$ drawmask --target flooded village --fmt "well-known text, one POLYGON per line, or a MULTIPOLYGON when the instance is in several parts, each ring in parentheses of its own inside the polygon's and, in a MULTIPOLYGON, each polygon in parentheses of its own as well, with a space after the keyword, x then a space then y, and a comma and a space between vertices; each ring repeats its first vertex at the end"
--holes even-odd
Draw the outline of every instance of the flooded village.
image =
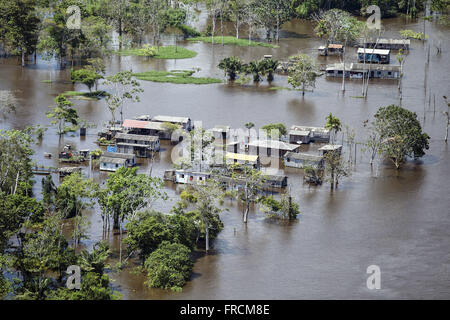
MULTIPOLYGON (((358 33, 351 42, 319 36, 317 19, 304 19, 293 15, 273 31, 274 39, 267 41, 265 24, 242 28, 239 38, 246 44, 226 43, 236 32, 232 12, 222 21, 218 10, 211 18, 211 8, 201 1, 194 5, 179 6, 188 12, 184 24, 203 33, 195 37, 177 34, 170 27, 160 37, 157 48, 143 45, 154 41, 152 32, 142 31, 142 45, 128 45, 116 30, 109 30, 111 52, 101 56, 99 78, 87 80, 74 72, 95 68, 95 63, 66 57, 64 67, 56 56, 30 55, 22 67, 20 55, 8 54, 1 43, 0 73, 2 161, 1 176, 9 176, 7 163, 19 162, 5 146, 14 146, 16 137, 7 132, 31 132, 32 143, 25 138, 16 143, 30 146, 28 170, 32 173, 26 194, 34 198, 32 215, 50 216, 60 208, 75 213, 55 222, 75 256, 107 251, 102 272, 109 276, 110 297, 126 299, 443 299, 450 298, 449 197, 445 186, 450 173, 450 157, 447 140, 448 127, 450 67, 448 63, 450 33, 448 24, 440 23, 435 12, 433 20, 403 15, 382 18, 382 29, 370 37, 358 33), (178 284, 163 285, 151 280, 164 257, 163 249, 175 256, 185 255, 189 271, 178 284), (378 265, 382 273, 382 290, 369 290, 366 284, 368 266, 378 265), (424 34, 422 40, 404 36, 404 29, 424 34), (137 47, 156 52, 133 54, 137 47), (396 132, 382 136, 379 130, 388 128, 396 132), (165 48, 171 48, 168 57, 158 58, 165 48), (413 153, 404 145, 414 139, 413 153)), ((8 230, 9 240, 1 237, 0 258, 18 250, 17 230, 8 230)), ((2 197, 16 196, 20 174, 2 181, 12 192, 2 188, 2 197)), ((0 259, 0 265, 5 281, 18 275, 20 268, 7 268, 0 259)), ((47 292, 36 297, 49 299, 70 297, 61 291, 59 297, 47 292)), ((4 298, 11 299, 27 285, 24 279, 23 287, 8 291, 4 298)), ((365 24, 367 17, 356 16, 355 20, 365 24)))

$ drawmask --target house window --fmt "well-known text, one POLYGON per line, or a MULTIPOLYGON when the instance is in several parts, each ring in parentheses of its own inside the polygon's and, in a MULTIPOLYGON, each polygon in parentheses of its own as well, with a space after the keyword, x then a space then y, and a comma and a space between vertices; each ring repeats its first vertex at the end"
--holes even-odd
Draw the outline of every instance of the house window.
POLYGON ((115 167, 118 168, 118 164, 115 164, 115 167))
POLYGON ((199 181, 203 180, 202 179, 202 177, 199 177, 199 181))
POLYGON ((388 72, 388 75, 392 75, 392 72, 388 72))
POLYGON ((182 173, 181 178, 184 178, 184 174, 183 175, 182 173))

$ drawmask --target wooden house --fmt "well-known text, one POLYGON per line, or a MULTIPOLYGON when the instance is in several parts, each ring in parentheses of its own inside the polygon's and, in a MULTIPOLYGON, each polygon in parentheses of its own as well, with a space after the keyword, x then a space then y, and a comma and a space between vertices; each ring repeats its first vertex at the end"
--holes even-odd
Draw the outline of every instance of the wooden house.
POLYGON ((305 126, 293 125, 290 130, 289 135, 289 139, 290 143, 296 143, 323 142, 327 143, 330 139, 330 130, 323 127, 317 127, 305 126))
POLYGON ((370 39, 366 41, 364 39, 360 39, 360 42, 359 47, 374 48, 380 49, 395 50, 409 50, 411 41, 408 39, 370 39))
POLYGON ((323 56, 334 55, 339 55, 343 53, 344 51, 344 46, 341 44, 328 44, 328 46, 320 46, 319 49, 318 47, 319 55, 323 56))
POLYGON ((292 144, 284 142, 277 140, 255 140, 248 143, 248 150, 249 154, 259 155, 260 156, 275 157, 282 158, 286 152, 298 152, 300 146, 297 144, 292 144))
POLYGON ((360 48, 357 50, 358 60, 359 62, 374 63, 389 64, 390 62, 390 50, 380 49, 376 49, 360 48))
POLYGON ((163 123, 159 122, 148 121, 140 120, 134 120, 126 119, 122 124, 122 126, 127 133, 130 134, 146 135, 153 136, 157 136, 161 139, 167 140, 171 139, 171 132, 165 127, 163 123))
MULTIPOLYGON (((401 67, 398 65, 388 65, 370 64, 356 63, 345 63, 345 77, 353 79, 361 79, 365 77, 383 79, 398 79, 401 74, 401 67)), ((343 74, 344 67, 343 63, 337 63, 335 64, 327 65, 326 70, 326 77, 335 77, 342 78, 343 74)))
POLYGON ((115 171, 122 167, 131 167, 136 165, 136 154, 121 153, 117 153, 105 152, 100 158, 100 170, 105 171, 115 171))
POLYGON ((151 120, 154 122, 160 122, 164 123, 165 122, 180 125, 184 130, 191 131, 193 128, 192 122, 190 118, 186 117, 167 116, 161 115, 157 115, 159 116, 154 116, 151 120))
POLYGON ((295 153, 287 152, 283 158, 284 160, 284 165, 287 167, 303 168, 306 166, 311 166, 315 168, 322 168, 324 164, 324 157, 321 155, 316 155, 304 153, 295 153))
POLYGON ((341 154, 343 146, 341 145, 327 144, 318 149, 318 150, 322 152, 323 155, 325 155, 329 152, 331 151, 335 151, 341 154))
POLYGON ((159 151, 160 147, 160 141, 159 137, 155 136, 119 133, 115 135, 117 149, 119 153, 133 153, 140 157, 149 157, 153 151, 159 151))

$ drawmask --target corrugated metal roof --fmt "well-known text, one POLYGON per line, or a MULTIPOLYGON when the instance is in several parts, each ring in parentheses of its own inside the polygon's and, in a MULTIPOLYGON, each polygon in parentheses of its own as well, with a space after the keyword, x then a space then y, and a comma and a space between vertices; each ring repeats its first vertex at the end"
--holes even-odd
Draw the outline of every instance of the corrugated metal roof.
POLYGON ((108 157, 103 156, 100 158, 100 162, 103 163, 123 164, 125 164, 127 159, 108 157))
POLYGON ((150 142, 158 141, 159 139, 159 137, 155 136, 145 135, 129 134, 121 133, 117 133, 115 137, 117 139, 131 140, 142 141, 152 141, 150 142))
POLYGON ((181 123, 187 123, 190 119, 187 117, 166 116, 162 115, 159 115, 152 118, 152 121, 162 122, 181 123))
POLYGON ((168 129, 164 128, 163 123, 159 122, 150 121, 134 120, 127 119, 123 122, 122 126, 126 128, 141 129, 146 129, 159 130, 163 131, 168 129))
POLYGON ((292 151, 300 147, 298 146, 300 145, 291 144, 276 140, 254 140, 256 141, 252 141, 247 145, 255 147, 260 147, 274 149, 285 150, 292 151))
POLYGON ((362 48, 358 48, 357 54, 362 53, 373 54, 388 55, 390 52, 390 50, 382 49, 376 49, 362 48))
POLYGON ((316 162, 321 162, 319 161, 323 160, 323 156, 304 153, 298 153, 289 152, 284 155, 285 160, 287 158, 299 160, 311 161, 316 162))
POLYGON ((125 153, 107 152, 103 153, 104 158, 105 157, 112 158, 119 158, 131 160, 135 158, 136 157, 135 154, 125 153))

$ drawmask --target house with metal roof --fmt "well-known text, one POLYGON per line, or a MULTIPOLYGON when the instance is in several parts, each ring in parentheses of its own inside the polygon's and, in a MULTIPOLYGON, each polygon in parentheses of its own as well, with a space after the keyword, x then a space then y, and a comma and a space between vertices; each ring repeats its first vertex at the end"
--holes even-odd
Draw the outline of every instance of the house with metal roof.
MULTIPOLYGON (((398 65, 386 65, 374 64, 352 63, 345 63, 345 77, 353 79, 361 79, 364 77, 384 79, 398 79, 401 75, 401 67, 398 65)), ((342 78, 344 70, 344 63, 336 63, 332 64, 326 66, 326 77, 335 77, 342 78)))
POLYGON ((193 128, 191 119, 187 117, 179 117, 173 116, 157 115, 159 116, 154 116, 151 120, 154 122, 166 122, 179 125, 184 129, 188 131, 192 130, 193 128))
POLYGON ((343 146, 342 145, 332 144, 327 144, 318 149, 318 150, 323 152, 322 153, 324 156, 325 154, 331 151, 335 151, 341 154, 343 146))
POLYGON ((358 60, 359 62, 374 63, 390 64, 390 50, 380 49, 364 48, 360 48, 357 50, 358 60))
POLYGON ((160 147, 160 140, 158 136, 154 136, 131 134, 119 133, 115 135, 116 145, 119 153, 133 153, 140 157, 149 157, 152 152, 159 151, 160 147))
POLYGON ((292 144, 277 140, 264 139, 262 140, 255 140, 251 141, 247 144, 248 148, 249 154, 252 154, 262 156, 273 157, 277 157, 281 158, 286 152, 298 152, 300 146, 297 144, 292 144))
POLYGON ((303 143, 316 142, 329 142, 330 138, 330 130, 326 128, 322 127, 302 126, 298 125, 294 125, 290 127, 289 136, 289 143, 295 143, 299 144, 299 142, 303 143))
POLYGON ((342 54, 344 50, 344 46, 341 44, 328 44, 328 46, 321 46, 318 48, 319 54, 320 55, 324 56, 333 55, 337 55, 342 54))
POLYGON ((383 49, 394 50, 398 50, 402 49, 405 50, 409 50, 410 44, 411 43, 410 39, 385 39, 381 38, 383 39, 370 39, 368 40, 360 39, 359 44, 360 42, 360 47, 372 48, 383 49))
POLYGON ((324 159, 323 155, 316 155, 305 153, 295 153, 289 152, 284 155, 283 159, 284 161, 284 165, 287 167, 303 168, 306 166, 311 166, 315 168, 322 168, 324 164, 324 159))
POLYGON ((136 155, 132 154, 117 153, 105 152, 100 158, 100 170, 105 171, 115 171, 122 167, 133 167, 136 163, 136 155))
POLYGON ((151 136, 159 136, 159 138, 167 140, 171 138, 171 133, 169 129, 163 125, 165 123, 142 120, 136 120, 126 119, 122 124, 122 126, 128 134, 150 135, 151 136))

